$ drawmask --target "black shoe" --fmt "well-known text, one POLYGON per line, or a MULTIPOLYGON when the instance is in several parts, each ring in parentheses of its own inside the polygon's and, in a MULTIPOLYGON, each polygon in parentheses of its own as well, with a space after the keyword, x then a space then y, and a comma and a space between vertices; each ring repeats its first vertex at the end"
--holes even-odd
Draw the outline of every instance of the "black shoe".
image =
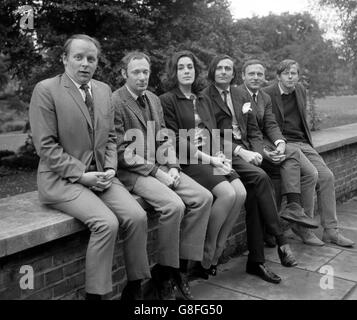
POLYGON ((208 274, 212 276, 216 276, 217 274, 217 265, 211 265, 211 266, 208 270, 208 274))
POLYGON ((177 272, 179 273, 174 277, 174 283, 177 290, 176 293, 177 291, 176 299, 179 300, 194 300, 194 298, 191 293, 191 291, 188 280, 187 274, 181 272, 177 272))
POLYGON ((151 269, 152 280, 156 293, 158 299, 161 300, 176 300, 175 296, 175 292, 173 283, 171 279, 168 279, 162 278, 162 272, 164 267, 157 265, 156 265, 151 269))
POLYGON ((299 224, 307 228, 318 228, 318 225, 316 221, 306 215, 303 209, 298 203, 293 202, 288 204, 287 204, 286 208, 283 211, 280 216, 281 218, 290 222, 294 222, 299 224))
POLYGON ((269 271, 268 267, 261 263, 249 263, 248 261, 246 268, 246 272, 249 274, 255 275, 268 282, 272 283, 277 284, 281 282, 281 278, 270 270, 269 271))
POLYGON ((204 279, 207 280, 209 279, 209 269, 205 269, 200 262, 197 262, 192 269, 191 273, 190 274, 191 276, 204 279))
POLYGON ((266 232, 264 236, 264 240, 266 247, 271 248, 275 248, 276 246, 276 241, 275 236, 272 235, 266 232))
POLYGON ((96 294, 86 293, 85 300, 89 300, 93 301, 98 300, 102 300, 102 296, 98 294, 96 294))
POLYGON ((286 267, 293 267, 297 265, 298 264, 291 250, 289 245, 284 245, 280 247, 278 247, 278 254, 282 265, 286 267))
POLYGON ((123 290, 121 296, 121 300, 124 301, 128 301, 143 300, 143 294, 141 286, 135 286, 137 287, 130 286, 127 284, 123 290))

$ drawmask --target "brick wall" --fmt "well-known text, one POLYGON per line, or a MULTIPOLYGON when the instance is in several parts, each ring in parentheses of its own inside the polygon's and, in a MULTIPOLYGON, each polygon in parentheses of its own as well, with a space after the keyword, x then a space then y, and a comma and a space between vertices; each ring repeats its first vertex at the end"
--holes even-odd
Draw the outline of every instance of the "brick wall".
MULTIPOLYGON (((89 235, 89 231, 82 231, 70 236, 53 241, 0 259, 0 299, 10 300, 15 299, 83 299, 84 291, 84 274, 85 254, 89 235), (21 290, 19 285, 21 276, 20 269, 22 265, 31 265, 34 270, 34 290, 21 290)), ((328 165, 334 173, 336 178, 336 195, 339 200, 344 200, 357 193, 357 144, 350 144, 321 154, 328 165)), ((123 257, 122 242, 119 237, 115 252, 113 267, 113 292, 105 298, 112 299, 119 298, 122 289, 126 281, 126 276, 123 257)), ((246 249, 245 214, 242 212, 227 242, 227 247, 223 256, 240 254, 246 249)), ((148 250, 150 265, 155 263, 157 231, 157 217, 149 212, 148 250)))

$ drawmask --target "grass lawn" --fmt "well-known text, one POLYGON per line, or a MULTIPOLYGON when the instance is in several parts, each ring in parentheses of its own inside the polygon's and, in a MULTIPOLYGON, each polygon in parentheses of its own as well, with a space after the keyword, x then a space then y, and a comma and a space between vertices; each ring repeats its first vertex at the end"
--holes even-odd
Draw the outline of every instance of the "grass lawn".
POLYGON ((318 114, 322 121, 319 124, 319 129, 324 129, 332 127, 340 126, 353 123, 357 123, 357 96, 343 96, 339 97, 327 97, 323 99, 316 99, 318 114))

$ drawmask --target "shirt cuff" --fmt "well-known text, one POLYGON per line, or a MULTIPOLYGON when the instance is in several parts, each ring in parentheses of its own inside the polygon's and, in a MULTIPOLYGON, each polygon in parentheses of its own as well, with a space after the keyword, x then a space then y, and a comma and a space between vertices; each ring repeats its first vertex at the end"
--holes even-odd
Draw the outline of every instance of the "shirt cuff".
POLYGON ((233 155, 236 156, 238 156, 240 151, 241 151, 242 148, 243 150, 242 146, 237 146, 235 150, 233 151, 233 155))
POLYGON ((281 143, 283 143, 281 142, 286 143, 284 140, 280 139, 279 139, 274 142, 275 146, 278 146, 280 142, 281 143))

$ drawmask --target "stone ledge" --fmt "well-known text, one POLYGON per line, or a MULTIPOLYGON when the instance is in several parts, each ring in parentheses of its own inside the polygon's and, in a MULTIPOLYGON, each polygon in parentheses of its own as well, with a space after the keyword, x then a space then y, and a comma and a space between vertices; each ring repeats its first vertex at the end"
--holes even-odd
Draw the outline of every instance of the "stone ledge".
MULTIPOLYGON (((40 204, 38 199, 37 192, 30 192, 6 198, 0 199, 0 258, 10 255, 41 244, 73 234, 86 228, 81 222, 59 211, 54 210, 40 204)), ((340 127, 327 129, 312 133, 315 146, 318 152, 323 153, 350 144, 357 143, 357 124, 353 124, 340 127)), ((143 200, 137 196, 135 196, 137 200, 146 211, 151 207, 143 200)))
POLYGON ((346 145, 357 143, 357 123, 353 124, 337 127, 325 129, 318 131, 312 132, 312 137, 314 145, 316 149, 319 153, 322 153, 342 147, 346 145))
MULTIPOLYGON (((6 198, 0 199, 0 258, 6 256, 10 255, 41 244, 73 234, 86 228, 85 225, 78 220, 68 215, 40 204, 38 197, 37 191, 34 191, 6 198)), ((150 207, 144 200, 136 196, 134 196, 143 208, 146 210, 150 207)))

